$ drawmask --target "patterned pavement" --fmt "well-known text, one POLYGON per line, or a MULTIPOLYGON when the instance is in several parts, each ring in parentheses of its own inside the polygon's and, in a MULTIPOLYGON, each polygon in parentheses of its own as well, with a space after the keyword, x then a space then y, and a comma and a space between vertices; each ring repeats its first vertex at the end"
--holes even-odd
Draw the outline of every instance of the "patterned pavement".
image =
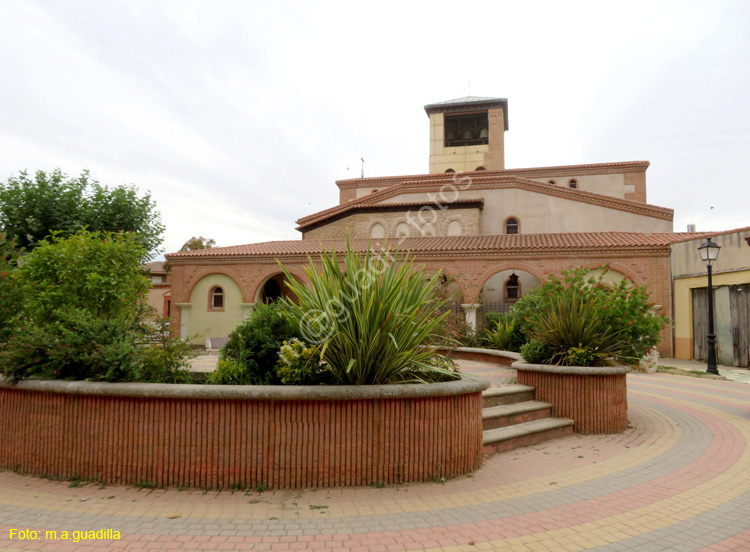
MULTIPOLYGON (((383 488, 347 488, 274 491, 143 489, 54 481, 7 472, 0 473, 0 549, 11 551, 43 550, 61 552, 183 550, 271 550, 380 551, 434 550, 464 552, 483 550, 573 552, 587 549, 602 552, 709 552, 750 551, 750 386, 743 383, 661 374, 628 375, 630 427, 622 434, 610 436, 572 436, 494 456, 476 473, 445 482, 436 481, 383 488), (73 540, 73 531, 105 530, 120 531, 120 540, 73 540), (11 530, 37 530, 37 539, 10 539, 11 530), (69 540, 62 539, 62 531, 68 531, 69 540)), ((481 374, 499 385, 513 375, 512 371, 471 362, 463 364, 464 370, 481 374)))

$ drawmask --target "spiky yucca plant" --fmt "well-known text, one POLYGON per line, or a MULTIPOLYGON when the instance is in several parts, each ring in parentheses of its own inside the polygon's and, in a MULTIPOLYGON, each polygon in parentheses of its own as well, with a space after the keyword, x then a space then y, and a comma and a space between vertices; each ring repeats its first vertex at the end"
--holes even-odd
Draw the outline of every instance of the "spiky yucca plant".
POLYGON ((357 385, 440 381, 458 378, 453 362, 424 345, 433 338, 437 328, 448 313, 435 314, 442 302, 431 299, 437 278, 430 280, 420 271, 411 271, 412 263, 408 258, 396 263, 388 250, 375 252, 369 249, 363 254, 354 252, 348 244, 342 267, 335 252, 322 252, 319 267, 311 260, 305 271, 310 281, 310 287, 297 283, 281 264, 289 282, 289 286, 298 298, 298 303, 288 302, 291 315, 299 325, 304 339, 318 347, 320 360, 326 364, 335 383, 357 385))
POLYGON ((581 359, 586 357, 589 365, 602 365, 612 361, 626 363, 632 363, 635 359, 628 357, 629 348, 625 338, 625 330, 615 331, 609 326, 605 326, 595 300, 580 298, 570 295, 562 295, 553 300, 548 310, 540 313, 532 320, 532 340, 542 344, 550 356, 543 363, 562 365, 573 365, 581 359))

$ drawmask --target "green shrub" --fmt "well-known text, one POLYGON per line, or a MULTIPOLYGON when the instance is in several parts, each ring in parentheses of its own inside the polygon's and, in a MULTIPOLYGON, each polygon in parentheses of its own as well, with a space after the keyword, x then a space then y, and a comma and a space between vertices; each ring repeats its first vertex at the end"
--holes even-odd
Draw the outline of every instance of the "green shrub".
POLYGON ((523 336, 519 328, 515 319, 509 316, 498 313, 491 313, 499 315, 490 319, 495 321, 492 325, 485 329, 482 339, 482 344, 487 347, 505 351, 519 351, 523 341, 523 336))
POLYGON ((206 383, 210 384, 225 385, 251 385, 256 384, 256 381, 240 361, 230 358, 220 358, 214 371, 207 376, 206 383))
POLYGON ((284 341, 278 353, 279 357, 276 367, 277 374, 283 385, 314 385, 328 382, 331 378, 326 366, 320 363, 320 357, 317 349, 296 338, 292 338, 288 341, 284 341))
POLYGON ((13 242, 7 239, 4 235, 0 233, 0 347, 9 339, 20 318, 22 299, 17 278, 17 253, 13 242))
POLYGON ((146 323, 150 310, 143 300, 149 284, 138 267, 145 253, 133 234, 80 231, 66 239, 55 236, 43 241, 29 254, 25 256, 16 276, 23 298, 19 316, 0 351, 0 373, 15 380, 32 377, 79 380, 128 381, 188 381, 189 373, 181 368, 187 365, 186 345, 180 341, 143 346, 160 332, 146 323))
POLYGON ((532 364, 544 364, 552 356, 552 352, 547 345, 535 340, 531 340, 521 346, 520 353, 525 361, 526 362, 532 364))
POLYGON ((356 253, 348 247, 341 267, 336 253, 322 252, 319 269, 311 260, 306 272, 310 281, 310 288, 300 284, 285 270, 292 289, 299 299, 299 304, 288 304, 306 342, 319 345, 321 360, 327 365, 334 383, 357 385, 434 381, 457 378, 451 361, 425 345, 431 342, 447 313, 436 315, 443 305, 439 300, 434 300, 433 291, 440 278, 428 279, 422 271, 414 271, 408 258, 401 263, 395 263, 388 251, 356 253))
POLYGON ((141 382, 162 383, 196 383, 190 371, 190 361, 195 355, 188 340, 184 339, 171 339, 168 332, 168 319, 158 320, 155 326, 149 326, 145 338, 147 345, 139 347, 137 351, 137 367, 134 379, 141 382))
MULTIPOLYGON (((238 325, 230 334, 229 339, 220 352, 220 360, 233 360, 244 366, 245 375, 235 377, 234 372, 235 366, 230 370, 232 382, 247 385, 265 385, 280 384, 281 380, 276 373, 276 364, 278 360, 278 353, 284 341, 300 336, 297 326, 290 317, 283 302, 277 302, 269 304, 258 304, 248 318, 238 325)), ((217 383, 214 378, 210 378, 210 383, 217 383)))
POLYGON ((573 347, 569 348, 566 354, 566 360, 565 364, 572 366, 590 366, 596 360, 595 351, 588 347, 582 347, 573 347))
POLYGON ((0 371, 15 380, 32 376, 52 379, 121 381, 132 379, 137 365, 137 347, 135 343, 137 331, 133 320, 122 317, 106 320, 93 316, 85 309, 56 309, 54 324, 31 324, 18 329, 0 354, 0 371))
MULTIPOLYGON (((550 311, 560 297, 583 299, 585 303, 591 303, 599 316, 599 322, 602 328, 609 328, 612 333, 617 335, 624 345, 620 357, 622 361, 636 362, 658 343, 661 330, 668 321, 664 314, 654 315, 650 311, 654 304, 650 302, 647 287, 633 285, 625 279, 614 285, 607 284, 602 280, 609 269, 605 267, 603 273, 596 277, 590 276, 590 270, 586 268, 564 271, 562 277, 553 275, 532 291, 524 295, 512 308, 511 314, 524 341, 532 340, 536 332, 534 321, 550 311)), ((568 341, 571 347, 579 346, 572 337, 568 341)))

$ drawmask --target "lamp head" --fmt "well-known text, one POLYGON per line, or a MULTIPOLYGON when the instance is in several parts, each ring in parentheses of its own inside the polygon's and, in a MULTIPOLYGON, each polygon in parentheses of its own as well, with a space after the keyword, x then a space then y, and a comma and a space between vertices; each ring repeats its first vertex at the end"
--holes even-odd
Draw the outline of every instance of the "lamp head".
POLYGON ((713 242, 711 237, 707 237, 705 242, 698 248, 701 258, 707 266, 712 266, 713 262, 717 259, 719 252, 720 246, 713 242))

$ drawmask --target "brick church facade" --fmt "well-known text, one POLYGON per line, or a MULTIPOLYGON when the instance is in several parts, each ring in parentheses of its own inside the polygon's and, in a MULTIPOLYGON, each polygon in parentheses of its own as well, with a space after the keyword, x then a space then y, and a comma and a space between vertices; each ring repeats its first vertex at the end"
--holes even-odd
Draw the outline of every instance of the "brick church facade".
MULTIPOLYGON (((187 337, 198 335, 197 342, 209 337, 225 337, 258 303, 289 294, 279 262, 297 279, 307 281, 302 268, 323 250, 344 251, 348 234, 355 249, 365 250, 369 245, 409 253, 416 266, 450 276, 453 298, 471 325, 481 324, 483 311, 505 309, 548 276, 572 267, 611 268, 607 279, 626 278, 638 285, 648 284, 657 309, 671 318, 670 245, 686 237, 672 232, 673 210, 647 204, 646 173, 649 163, 644 161, 514 169, 505 168, 504 135, 508 128, 508 101, 500 98, 470 97, 425 106, 430 122, 430 173, 418 175, 353 179, 335 182, 340 191, 340 204, 297 220, 301 240, 268 242, 170 254, 172 295, 171 326, 175 334, 187 337)), ((664 356, 673 355, 671 327, 664 328, 658 351, 664 356)))

